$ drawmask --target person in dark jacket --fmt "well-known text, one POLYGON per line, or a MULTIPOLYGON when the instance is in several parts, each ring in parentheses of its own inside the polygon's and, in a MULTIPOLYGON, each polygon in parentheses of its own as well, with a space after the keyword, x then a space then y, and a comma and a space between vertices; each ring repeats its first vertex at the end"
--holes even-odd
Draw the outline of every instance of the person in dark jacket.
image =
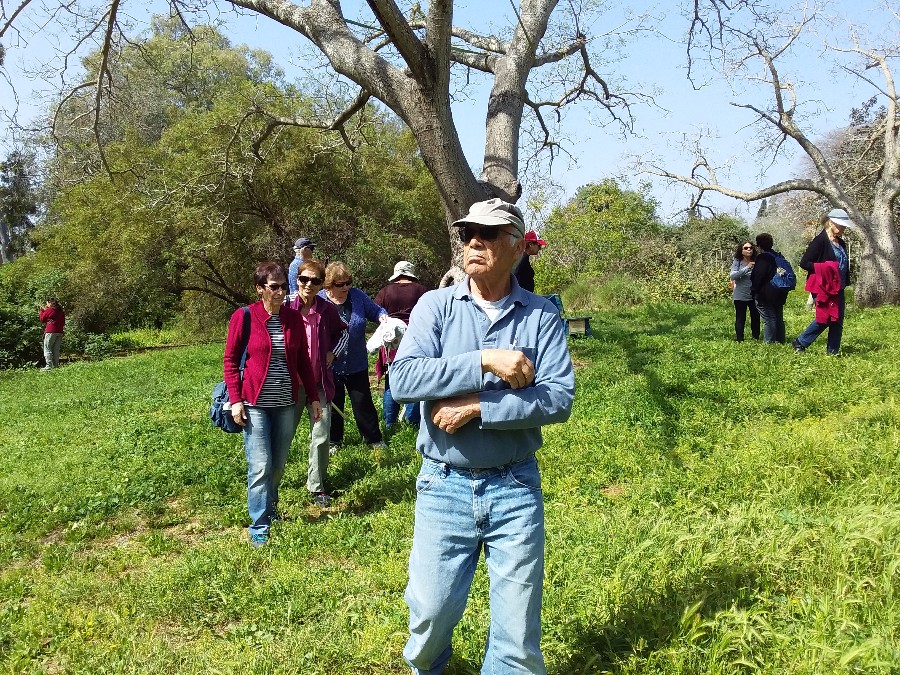
POLYGON ((523 289, 533 293, 535 289, 535 284, 534 280, 535 274, 530 262, 530 257, 538 255, 547 242, 539 238, 536 232, 532 231, 528 231, 524 237, 525 243, 525 251, 514 273, 520 287, 523 289))
POLYGON ((834 209, 822 218, 823 229, 810 243, 800 261, 799 265, 811 275, 815 274, 815 264, 830 261, 837 262, 841 285, 836 297, 838 308, 838 320, 827 323, 820 323, 814 320, 797 338, 791 342, 796 352, 803 352, 814 342, 819 335, 827 329, 828 333, 826 351, 827 355, 839 355, 845 308, 845 296, 844 289, 850 284, 850 269, 848 247, 842 236, 846 228, 853 228, 857 226, 843 209, 834 209))
POLYGON ((309 402, 311 421, 316 423, 322 416, 316 375, 311 366, 304 323, 299 312, 283 304, 288 287, 285 269, 279 263, 267 262, 258 264, 254 273, 255 288, 260 300, 249 305, 249 335, 246 340, 247 357, 242 372, 244 309, 240 308, 233 313, 228 328, 223 363, 232 416, 237 424, 243 427, 244 446, 248 464, 248 509, 251 523, 248 529, 251 544, 256 547, 267 545, 271 523, 277 512, 279 486, 299 420, 298 397, 309 402))
POLYGON ((783 310, 789 290, 772 286, 771 281, 777 272, 777 267, 773 247, 774 242, 771 233, 760 233, 755 239, 760 250, 751 273, 751 291, 759 313, 764 323, 763 332, 763 341, 770 344, 774 342, 784 344, 786 339, 785 334, 786 330, 783 315, 783 310))

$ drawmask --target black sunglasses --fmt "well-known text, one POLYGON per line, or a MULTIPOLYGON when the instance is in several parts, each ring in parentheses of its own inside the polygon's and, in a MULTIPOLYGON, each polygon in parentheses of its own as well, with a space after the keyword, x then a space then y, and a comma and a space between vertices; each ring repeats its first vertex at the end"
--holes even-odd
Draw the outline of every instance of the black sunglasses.
POLYGON ((262 285, 267 288, 272 292, 275 292, 279 290, 287 291, 289 287, 287 283, 279 284, 275 282, 272 282, 262 285))
POLYGON ((297 279, 298 284, 311 284, 317 286, 323 284, 323 279, 318 277, 314 277, 298 276, 297 279))
POLYGON ((336 288, 343 288, 348 286, 352 286, 352 280, 347 280, 349 281, 341 282, 335 282, 331 285, 336 288))
POLYGON ((462 243, 467 244, 473 237, 477 236, 483 241, 490 242, 494 241, 502 234, 507 234, 514 235, 514 233, 501 229, 500 226, 486 226, 467 224, 459 228, 459 235, 462 243))

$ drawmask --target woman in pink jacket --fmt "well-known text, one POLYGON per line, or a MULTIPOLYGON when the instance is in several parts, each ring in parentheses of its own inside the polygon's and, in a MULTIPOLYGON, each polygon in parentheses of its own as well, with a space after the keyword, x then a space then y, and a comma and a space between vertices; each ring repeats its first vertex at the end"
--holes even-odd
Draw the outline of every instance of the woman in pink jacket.
POLYGON ((253 277, 259 301, 235 311, 230 320, 224 355, 224 373, 234 421, 244 427, 243 435, 248 467, 248 509, 251 521, 249 532, 251 544, 256 548, 268 542, 270 527, 277 511, 278 491, 289 451, 299 420, 298 395, 309 403, 311 417, 315 423, 322 417, 317 381, 310 362, 305 328, 299 312, 283 304, 288 287, 283 265, 267 262, 258 264, 253 277), (249 336, 244 336, 244 312, 249 312, 249 336), (246 358, 241 371, 243 348, 246 342, 246 358))

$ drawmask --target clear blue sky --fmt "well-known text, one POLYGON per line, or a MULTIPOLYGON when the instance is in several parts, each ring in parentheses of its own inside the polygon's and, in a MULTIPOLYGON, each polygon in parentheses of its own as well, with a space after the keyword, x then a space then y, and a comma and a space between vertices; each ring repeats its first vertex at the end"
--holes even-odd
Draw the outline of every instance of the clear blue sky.
MULTIPOLYGON (((563 186, 564 196, 570 196, 581 185, 614 175, 633 182, 649 179, 634 172, 632 157, 654 155, 673 171, 688 173, 693 156, 681 146, 684 137, 706 129, 715 139, 709 154, 729 170, 720 174, 720 181, 745 191, 788 178, 798 167, 798 153, 789 153, 771 166, 751 152, 757 133, 747 126, 754 118, 751 112, 730 105, 747 101, 763 107, 771 97, 767 88, 749 88, 740 80, 729 82, 704 70, 706 85, 696 92, 686 80, 685 36, 688 22, 669 7, 650 11, 667 17, 654 24, 658 32, 645 32, 617 53, 618 61, 600 73, 614 80, 626 78, 634 89, 654 93, 655 105, 634 106, 635 134, 626 136, 615 126, 600 126, 608 120, 597 106, 581 103, 568 113, 565 129, 571 158, 563 156, 554 164, 553 179, 563 186)), ((811 36, 784 69, 798 85, 799 98, 809 115, 807 128, 814 139, 847 123, 849 109, 872 95, 873 89, 834 69, 818 38, 811 36)), ((47 107, 41 105, 41 94, 51 85, 29 81, 24 71, 48 62, 65 39, 44 31, 19 42, 8 33, 3 41, 7 49, 6 69, 19 97, 19 121, 27 121, 47 107)), ((234 42, 269 50, 291 78, 298 60, 299 35, 261 16, 237 16, 226 10, 215 18, 227 20, 226 30, 234 42)), ((477 171, 483 156, 486 86, 470 88, 471 100, 455 104, 454 115, 468 159, 477 171)), ((869 26, 888 25, 880 0, 841 1, 830 3, 829 14, 842 17, 826 37, 833 44, 849 46, 846 21, 869 26)), ((491 25, 509 26, 514 17, 508 2, 463 1, 456 4, 455 23, 487 33, 491 25)), ((666 216, 687 205, 686 189, 655 180, 653 192, 661 205, 661 215, 666 216)), ((0 81, 0 140, 4 153, 12 144, 6 117, 16 106, 9 84, 0 81)), ((122 10, 143 22, 152 10, 165 11, 165 3, 122 0, 122 10)), ((622 9, 612 9, 586 31, 595 36, 623 23, 622 9)), ((711 197, 717 208, 752 218, 757 208, 731 199, 711 197)), ((894 23, 893 44, 900 44, 894 23)), ((344 1, 345 9, 360 3, 344 1)), ((34 15, 25 18, 30 22, 37 20, 34 15)))

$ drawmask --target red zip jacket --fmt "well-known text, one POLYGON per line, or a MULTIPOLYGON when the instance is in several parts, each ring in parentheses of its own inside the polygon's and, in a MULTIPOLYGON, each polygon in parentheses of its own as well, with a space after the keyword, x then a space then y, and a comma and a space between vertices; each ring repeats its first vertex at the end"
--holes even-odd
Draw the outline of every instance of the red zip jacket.
POLYGON ((40 322, 45 323, 44 333, 64 333, 65 317, 63 310, 59 308, 51 306, 52 307, 46 307, 40 311, 39 318, 40 322))
POLYGON ((827 261, 813 263, 814 272, 809 275, 805 287, 805 291, 815 294, 815 319, 817 323, 824 324, 839 321, 839 307, 837 301, 837 296, 841 289, 841 281, 837 261, 827 261))
MULTIPOLYGON (((224 375, 231 403, 243 401, 255 406, 267 373, 272 349, 270 337, 265 325, 270 316, 262 302, 258 301, 248 306, 250 313, 250 335, 248 345, 248 354, 242 379, 239 370, 242 353, 241 335, 243 327, 244 311, 241 307, 233 313, 229 323, 223 363, 224 375)), ((292 383, 292 397, 296 403, 298 388, 302 381, 308 400, 318 400, 318 385, 310 363, 304 325, 299 312, 283 305, 278 313, 285 333, 286 360, 292 383)))

